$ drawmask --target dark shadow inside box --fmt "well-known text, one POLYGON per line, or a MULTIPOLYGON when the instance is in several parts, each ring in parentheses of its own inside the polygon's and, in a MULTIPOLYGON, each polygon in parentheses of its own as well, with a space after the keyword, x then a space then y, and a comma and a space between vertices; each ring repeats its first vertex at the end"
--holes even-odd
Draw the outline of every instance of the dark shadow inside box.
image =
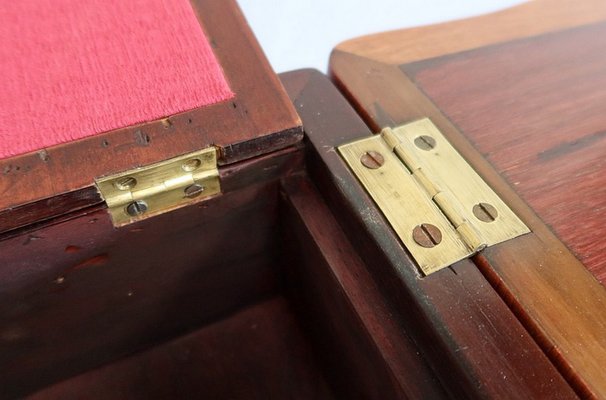
POLYGON ((328 298, 314 297, 322 290, 338 292, 337 283, 326 280, 328 266, 318 264, 318 255, 310 256, 310 243, 304 236, 305 226, 294 210, 277 178, 229 191, 219 197, 115 230, 105 209, 84 210, 76 217, 0 240, 0 253, 4 262, 0 270, 0 367, 2 371, 1 398, 15 398, 28 395, 34 398, 188 398, 193 397, 238 399, 297 398, 334 398, 334 380, 347 381, 351 376, 352 365, 336 372, 332 366, 347 363, 340 357, 347 352, 334 347, 339 341, 325 316, 328 298))

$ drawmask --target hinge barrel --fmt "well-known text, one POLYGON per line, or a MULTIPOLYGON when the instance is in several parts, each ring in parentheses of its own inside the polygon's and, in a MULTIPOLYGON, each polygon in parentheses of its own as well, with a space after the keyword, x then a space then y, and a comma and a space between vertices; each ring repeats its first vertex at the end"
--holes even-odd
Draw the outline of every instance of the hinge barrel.
POLYGON ((221 192, 217 164, 216 148, 211 147, 198 151, 177 157, 144 167, 97 179, 96 184, 99 191, 106 202, 115 226, 125 225, 150 216, 157 215, 219 193, 221 192))
POLYGON ((428 118, 393 128, 386 128, 378 135, 340 146, 337 150, 379 207, 402 241, 411 253, 425 274, 434 272, 490 246, 529 232, 526 226, 492 190, 458 153, 428 118), (374 159, 384 159, 383 163, 364 163, 365 158, 370 156, 374 159))
POLYGON ((428 195, 452 224, 471 251, 476 252, 486 247, 479 233, 469 222, 462 211, 462 206, 457 199, 448 192, 442 189, 437 181, 431 180, 422 168, 422 163, 415 153, 418 149, 411 141, 404 141, 394 134, 392 129, 388 127, 381 130, 381 135, 398 157, 409 170, 420 186, 424 188, 428 195))

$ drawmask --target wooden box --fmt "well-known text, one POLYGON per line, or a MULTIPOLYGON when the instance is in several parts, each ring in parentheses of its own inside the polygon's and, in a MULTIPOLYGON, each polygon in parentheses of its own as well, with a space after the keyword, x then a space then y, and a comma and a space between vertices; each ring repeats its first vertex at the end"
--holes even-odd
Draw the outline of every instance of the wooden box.
POLYGON ((604 187, 606 144, 602 139, 606 124, 603 111, 604 97, 604 22, 606 10, 603 1, 572 2, 555 0, 531 2, 491 15, 429 27, 390 32, 354 39, 338 46, 331 55, 331 76, 373 131, 429 117, 463 156, 530 228, 530 233, 483 250, 469 260, 465 260, 420 281, 408 276, 409 270, 392 271, 420 304, 441 339, 433 338, 437 350, 435 368, 452 374, 452 366, 443 359, 453 358, 461 374, 451 388, 459 385, 460 396, 474 395, 514 398, 557 398, 572 395, 561 386, 562 377, 580 398, 602 398, 606 396, 606 323, 604 282, 606 271, 603 224, 606 219, 606 194, 604 187), (527 352, 538 347, 558 373, 558 378, 539 378, 537 374, 549 371, 527 352))
POLYGON ((598 23, 606 13, 598 2, 568 13, 566 1, 543 0, 550 12, 535 23, 542 5, 530 4, 495 15, 439 26, 377 35, 340 44, 331 56, 331 79, 312 69, 274 75, 234 1, 194 0, 192 6, 234 95, 229 100, 0 161, 0 398, 159 398, 300 399, 503 398, 550 398, 605 397, 603 370, 606 354, 606 292, 586 267, 600 277, 601 241, 585 241, 570 224, 571 219, 598 232, 603 210, 598 171, 590 172, 591 182, 575 169, 563 167, 554 175, 537 160, 560 164, 570 150, 582 154, 574 163, 599 169, 601 156, 599 101, 599 75, 601 58, 598 23), (429 117, 455 148, 529 228, 531 232, 492 246, 427 276, 383 212, 342 157, 339 147, 391 127, 429 117), (116 219, 99 187, 106 176, 131 177, 143 167, 176 159, 184 165, 202 148, 216 149, 219 191, 208 196, 204 193, 157 213, 153 206, 129 215, 127 202, 116 208, 126 220, 116 219), (587 201, 572 200, 557 208, 552 198, 565 199, 565 184, 575 188, 587 201), (559 136, 550 132, 565 121, 554 117, 564 109, 570 111, 559 136), (561 90, 572 95, 559 97, 545 95, 561 90))
MULTIPOLYGON (((181 1, 198 20, 233 94, 228 100, 146 122, 0 160, 0 202, 0 398, 15 398, 117 359, 200 329, 184 341, 175 356, 204 363, 217 364, 209 350, 213 349, 232 364, 215 365, 215 374, 233 377, 234 388, 227 388, 228 381, 215 383, 209 374, 204 382, 191 381, 212 398, 218 387, 226 387, 225 396, 249 397, 247 393, 285 393, 287 379, 301 380, 301 397, 305 397, 307 386, 315 382, 306 373, 316 374, 305 337, 289 302, 284 299, 279 209, 279 183, 282 178, 303 168, 300 144, 303 134, 300 119, 282 86, 269 65, 234 1, 181 1), (206 196, 205 192, 173 211, 158 213, 150 199, 146 213, 128 219, 128 202, 117 208, 129 223, 120 226, 109 213, 106 199, 99 191, 98 179, 126 171, 138 172, 141 168, 207 148, 215 149, 221 192, 206 196), (255 373, 268 375, 262 383, 244 374, 266 365, 255 373), (291 366, 282 366, 290 353, 295 361, 291 366), (202 348, 196 348, 200 337, 209 337, 202 348)), ((113 391, 96 394, 101 398, 160 395, 160 388, 128 382, 124 373, 126 387, 107 387, 113 391)), ((68 396, 83 397, 70 387, 68 396)), ((185 165, 197 156, 188 156, 181 161, 185 165)), ((80 12, 85 13, 88 6, 79 5, 80 12)), ((143 183, 139 178, 133 192, 143 183)), ((148 35, 156 34, 152 25, 148 35)))

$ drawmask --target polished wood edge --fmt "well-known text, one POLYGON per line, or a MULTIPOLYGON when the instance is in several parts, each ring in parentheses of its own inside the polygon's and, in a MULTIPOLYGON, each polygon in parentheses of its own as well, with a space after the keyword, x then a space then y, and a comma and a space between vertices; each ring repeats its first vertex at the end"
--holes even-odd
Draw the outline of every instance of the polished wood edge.
POLYGON ((603 379, 603 361, 606 357, 606 306, 606 290, 518 195, 440 110, 416 86, 398 65, 393 65, 337 50, 331 60, 331 73, 338 86, 347 96, 375 132, 384 127, 408 122, 429 116, 460 153, 528 226, 532 233, 487 249, 475 260, 481 271, 521 321, 539 345, 580 396, 606 396, 606 383, 603 379))
POLYGON ((257 123, 245 129, 243 133, 252 137, 252 139, 240 142, 228 142, 224 141, 216 143, 221 146, 220 153, 220 164, 236 162, 248 158, 280 149, 299 142, 303 137, 302 123, 280 80, 271 66, 236 0, 191 0, 204 29, 212 28, 230 41, 229 45, 216 53, 222 67, 229 70, 228 81, 237 81, 241 90, 254 94, 247 97, 243 113, 257 123), (223 4, 227 4, 230 10, 229 15, 234 19, 228 23, 219 15, 213 15, 214 9, 223 9, 223 4), (254 65, 259 72, 254 76, 242 73, 251 69, 254 65), (237 31, 242 37, 230 34, 234 25, 238 27, 237 31), (271 94, 258 89, 262 85, 271 89, 271 94), (259 118, 262 114, 265 117, 261 126, 259 118), (250 53, 246 58, 241 55, 250 53))
POLYGON ((308 147, 307 170, 316 185, 384 294, 394 305, 398 318, 402 318, 413 339, 450 395, 457 398, 503 396, 518 398, 545 396, 552 398, 575 398, 574 392, 473 263, 469 260, 465 260, 428 278, 423 278, 399 240, 388 227, 387 223, 335 150, 335 146, 372 134, 368 127, 322 73, 307 70, 292 72, 296 79, 292 87, 299 94, 292 97, 304 122, 308 147), (508 376, 506 381, 502 379, 503 372, 508 376), (309 82, 301 89, 305 78, 309 82))
POLYGON ((192 0, 192 5, 235 96, 231 99, 164 118, 115 130, 13 157, 0 160, 0 211, 68 192, 81 190, 92 184, 94 179, 175 157, 213 145, 219 150, 219 165, 226 165, 292 145, 300 141, 303 135, 300 119, 254 36, 235 0, 192 0))
POLYGON ((29 203, 11 209, 0 210, 0 241, 6 232, 34 224, 43 224, 50 220, 94 206, 101 205, 103 201, 95 186, 90 186, 79 190, 63 193, 52 197, 29 203))
POLYGON ((219 148, 219 155, 225 159, 229 159, 230 163, 221 162, 221 158, 219 160, 219 166, 227 166, 250 159, 268 154, 274 153, 290 146, 296 146, 302 141, 304 134, 302 125, 276 132, 254 139, 232 144, 219 148))
MULTIPOLYGON (((89 186, 80 190, 64 193, 60 195, 27 204, 11 209, 0 211, 0 241, 34 231, 43 227, 78 217, 83 213, 91 212, 106 208, 105 204, 95 186, 89 186)), ((260 181, 267 181, 280 178, 303 168, 302 143, 287 148, 219 168, 219 174, 221 181, 222 194, 233 192, 260 181)))
POLYGON ((315 334, 322 337, 322 352, 327 371, 333 375, 331 380, 338 389, 338 394, 344 398, 376 398, 379 394, 381 399, 421 398, 426 399, 446 398, 446 394, 417 347, 412 341, 392 305, 388 303, 367 268, 309 176, 301 174, 286 178, 281 185, 285 206, 282 210, 285 222, 286 241, 292 249, 288 253, 288 263, 293 269, 293 279, 289 279, 294 289, 291 295, 294 301, 300 303, 300 311, 315 334), (340 368, 344 363, 350 367, 345 370, 340 368))
POLYGON ((606 3, 602 0, 586 0, 582 1, 566 0, 535 0, 502 11, 471 18, 427 26, 399 30, 365 36, 346 41, 336 46, 337 51, 359 55, 383 63, 397 65, 426 59, 526 37, 533 36, 606 20, 606 3))

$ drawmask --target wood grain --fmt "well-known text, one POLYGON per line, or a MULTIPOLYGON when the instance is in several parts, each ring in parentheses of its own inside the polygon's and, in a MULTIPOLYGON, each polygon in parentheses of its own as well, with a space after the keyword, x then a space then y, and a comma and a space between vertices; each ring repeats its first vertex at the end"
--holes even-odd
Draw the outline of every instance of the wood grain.
MULTIPOLYGON (((0 211, 0 241, 27 232, 32 232, 41 227, 60 221, 72 218, 79 212, 106 206, 96 186, 88 186, 84 188, 0 211)), ((245 187, 246 185, 255 183, 258 178, 265 179, 271 176, 275 178, 292 169, 300 168, 297 156, 292 154, 297 152, 302 145, 298 144, 290 147, 244 161, 219 168, 219 176, 221 180, 223 192, 245 187), (265 169, 265 173, 259 173, 259 169, 265 169)))
POLYGON ((175 336, 200 325, 217 319, 242 306, 274 294, 279 286, 277 243, 274 236, 277 226, 278 179, 302 167, 301 151, 290 149, 222 169, 223 196, 115 230, 105 209, 89 210, 65 220, 53 221, 32 231, 27 230, 0 242, 0 327, 0 367, 3 371, 0 388, 0 398, 13 398, 175 336))
POLYGON ((606 36, 606 23, 493 47, 405 67, 417 84, 465 134, 485 157, 495 166, 522 197, 571 249, 599 281, 606 282, 606 242, 598 239, 606 235, 606 124, 603 106, 606 102, 606 42, 594 39, 606 36), (487 94, 486 82, 491 83, 487 94))
POLYGON ((429 116, 455 147, 530 228, 533 233, 485 250, 475 261, 482 272, 514 312, 579 395, 586 397, 606 396, 606 382, 603 378, 603 361, 606 357, 606 338, 603 334, 606 330, 606 291, 522 200, 456 127, 414 84, 399 67, 337 51, 331 59, 333 75, 367 121, 375 129, 389 125, 396 125, 429 116))
POLYGON ((247 400, 252 399, 311 399, 326 400, 335 398, 314 359, 312 349, 300 326, 292 309, 283 298, 277 297, 248 307, 194 332, 152 349, 54 385, 26 398, 33 400, 38 399, 183 399, 195 398, 247 400))
POLYGON ((7 232, 32 225, 36 225, 45 223, 50 220, 91 207, 100 206, 104 201, 95 186, 89 186, 82 189, 64 193, 48 198, 28 203, 12 208, 0 210, 0 237, 7 238, 7 232))
POLYGON ((339 398, 388 399, 416 398, 429 399, 446 398, 446 393, 425 359, 420 354, 418 348, 412 341, 396 310, 387 301, 359 256, 309 178, 302 176, 296 176, 284 181, 283 188, 285 205, 282 209, 281 224, 288 250, 285 254, 285 263, 290 266, 287 270, 289 277, 289 296, 299 307, 301 318, 315 335, 318 348, 333 385, 339 398))
POLYGON ((349 40, 338 45, 337 50, 366 57, 387 64, 398 65, 459 52, 488 45, 542 34, 548 32, 589 24, 606 19, 606 3, 601 0, 533 0, 518 6, 483 16, 422 27, 405 29, 365 36, 349 40))
POLYGON ((302 132, 299 119, 234 0, 194 0, 192 4, 235 96, 232 100, 187 112, 169 116, 164 119, 113 131, 81 140, 6 159, 0 160, 0 211, 90 186, 95 178, 164 160, 212 145, 217 146, 220 152, 220 164, 228 164, 286 147, 301 140, 302 132))
MULTIPOLYGON (((449 394, 455 397, 562 398, 575 398, 574 393, 474 264, 467 260, 423 279, 413 261, 378 210, 335 151, 335 146, 369 135, 370 131, 325 77, 316 72, 300 71, 293 74, 300 93, 292 98, 303 119, 310 146, 308 170, 352 243, 359 253, 380 289, 397 310, 393 318, 401 318, 404 328, 411 336, 449 394), (308 75, 309 83, 300 88, 301 76, 308 75)), ((373 77, 372 73, 353 76, 363 80, 373 77)), ((357 66, 348 60, 343 65, 357 66)), ((381 76, 386 84, 394 84, 381 76)))

